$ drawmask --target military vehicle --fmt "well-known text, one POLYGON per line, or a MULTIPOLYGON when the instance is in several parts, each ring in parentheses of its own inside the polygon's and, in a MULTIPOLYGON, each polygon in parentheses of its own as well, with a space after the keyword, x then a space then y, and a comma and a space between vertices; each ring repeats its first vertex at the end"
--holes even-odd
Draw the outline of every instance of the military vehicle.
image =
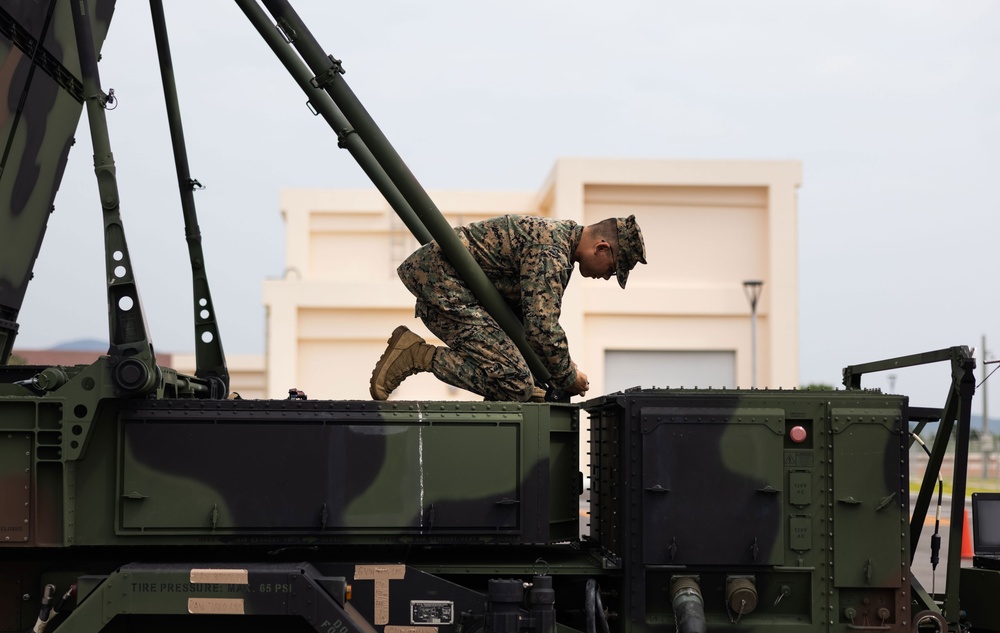
MULTIPOLYGON (((112 0, 0 1, 4 149, 0 165, 0 608, 0 631, 317 631, 323 633, 619 632, 1000 630, 996 570, 960 568, 974 358, 968 347, 957 347, 845 368, 842 391, 637 388, 573 404, 551 388, 545 402, 313 401, 294 391, 288 400, 230 400, 228 372, 208 285, 161 1, 150 0, 190 255, 198 369, 190 376, 158 365, 131 268, 105 111, 113 97, 101 89, 97 54, 112 22, 112 0), (92 365, 8 366, 20 310, 81 113, 86 108, 104 223, 110 346, 92 365), (956 456, 945 589, 929 593, 910 570, 946 450, 953 435, 956 456), (942 409, 911 408, 908 398, 861 387, 862 375, 930 362, 950 362, 953 382, 942 409), (915 437, 931 422, 939 425, 920 491, 911 509, 908 454, 915 437), (581 437, 587 438, 589 491, 579 468, 581 437), (580 503, 589 495, 589 529, 580 534, 580 503)), ((540 386, 549 379, 513 316, 345 82, 340 62, 323 50, 286 0, 237 0, 240 8, 420 242, 436 239, 525 354, 540 386)))

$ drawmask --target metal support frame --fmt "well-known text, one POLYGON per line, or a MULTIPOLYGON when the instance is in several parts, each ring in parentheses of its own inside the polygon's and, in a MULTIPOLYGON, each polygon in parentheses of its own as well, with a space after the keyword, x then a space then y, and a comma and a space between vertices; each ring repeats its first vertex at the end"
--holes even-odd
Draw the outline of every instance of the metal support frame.
MULTIPOLYGON (((860 389, 862 374, 945 361, 950 362, 952 380, 944 407, 940 415, 940 424, 912 514, 910 525, 910 562, 914 558, 923 525, 951 436, 957 425, 954 472, 952 480, 951 525, 949 532, 948 558, 946 562, 946 584, 942 609, 922 588, 918 582, 912 581, 914 598, 923 599, 925 609, 940 610, 950 625, 957 625, 960 617, 959 598, 959 579, 964 522, 971 418, 971 404, 975 389, 975 357, 968 346, 958 346, 929 352, 846 367, 843 371, 843 384, 850 389, 860 389)), ((921 429, 933 415, 928 415, 927 409, 914 410, 916 417, 911 416, 911 421, 918 420, 921 429)))
POLYGON ((161 378, 145 319, 133 270, 120 213, 120 201, 115 168, 105 110, 111 98, 102 91, 91 23, 91 9, 88 3, 82 1, 72 13, 84 91, 84 99, 93 145, 95 170, 104 218, 104 242, 108 299, 110 347, 108 352, 113 378, 121 395, 140 396, 155 390, 161 378))
POLYGON ((224 398, 228 395, 230 381, 214 306, 211 296, 193 194, 197 181, 191 178, 177 93, 162 0, 150 0, 151 14, 176 169, 193 282, 193 312, 195 328, 196 376, 206 380, 210 384, 213 398, 224 398))

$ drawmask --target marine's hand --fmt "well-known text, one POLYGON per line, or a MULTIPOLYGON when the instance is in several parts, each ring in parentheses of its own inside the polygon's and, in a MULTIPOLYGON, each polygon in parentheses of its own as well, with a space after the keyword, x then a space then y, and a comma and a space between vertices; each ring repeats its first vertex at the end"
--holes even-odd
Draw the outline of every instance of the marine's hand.
POLYGON ((568 391, 573 394, 577 395, 584 396, 590 387, 589 380, 586 374, 577 368, 576 369, 576 380, 570 387, 568 391))

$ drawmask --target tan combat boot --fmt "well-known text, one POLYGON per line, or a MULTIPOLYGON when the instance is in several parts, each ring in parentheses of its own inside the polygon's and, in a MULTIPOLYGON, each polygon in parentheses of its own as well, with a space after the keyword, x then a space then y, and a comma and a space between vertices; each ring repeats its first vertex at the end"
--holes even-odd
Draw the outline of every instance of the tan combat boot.
POLYGON ((393 390, 407 377, 421 371, 430 371, 433 357, 436 347, 426 343, 424 339, 404 326, 399 326, 392 333, 386 349, 376 364, 370 382, 370 395, 375 400, 384 401, 393 390))

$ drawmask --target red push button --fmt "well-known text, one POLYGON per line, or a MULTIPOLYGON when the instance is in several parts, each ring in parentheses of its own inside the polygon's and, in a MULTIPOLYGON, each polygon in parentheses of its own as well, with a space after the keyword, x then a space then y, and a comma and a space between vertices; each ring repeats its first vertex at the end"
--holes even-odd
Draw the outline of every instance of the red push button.
POLYGON ((802 426, 798 425, 793 427, 790 431, 790 437, 793 442, 797 443, 801 443, 805 441, 807 436, 806 429, 802 426))

